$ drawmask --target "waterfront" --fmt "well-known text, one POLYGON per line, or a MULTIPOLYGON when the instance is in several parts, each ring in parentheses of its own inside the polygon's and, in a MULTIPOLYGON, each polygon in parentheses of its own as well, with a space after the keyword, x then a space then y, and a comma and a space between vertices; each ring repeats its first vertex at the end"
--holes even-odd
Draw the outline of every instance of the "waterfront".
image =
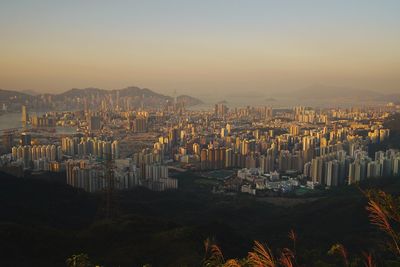
MULTIPOLYGON (((16 112, 14 113, 10 113, 2 114, 0 117, 0 131, 4 131, 8 129, 18 129, 23 130, 23 125, 21 120, 22 116, 20 112, 16 112)), ((76 128, 72 127, 67 127, 58 126, 54 127, 48 127, 45 129, 55 129, 57 134, 71 134, 76 132, 76 128)), ((29 129, 32 127, 28 124, 25 128, 29 129)), ((39 116, 42 113, 38 113, 39 116)))

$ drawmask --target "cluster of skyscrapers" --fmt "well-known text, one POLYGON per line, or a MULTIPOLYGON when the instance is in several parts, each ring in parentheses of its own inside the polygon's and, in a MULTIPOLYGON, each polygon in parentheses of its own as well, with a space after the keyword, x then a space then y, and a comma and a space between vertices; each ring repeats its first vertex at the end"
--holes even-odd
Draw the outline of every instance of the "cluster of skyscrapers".
POLYGON ((82 158, 90 156, 106 160, 114 159, 118 159, 120 156, 120 145, 118 140, 111 141, 107 140, 103 140, 96 138, 74 136, 76 137, 65 137, 61 139, 61 145, 63 153, 68 156, 82 158))
POLYGON ((161 191, 178 188, 178 184, 177 179, 169 178, 168 173, 168 167, 158 164, 141 164, 131 159, 121 159, 113 161, 112 165, 105 165, 97 161, 91 160, 68 160, 66 163, 66 168, 67 184, 72 185, 70 186, 81 188, 89 192, 104 191, 110 188, 120 190, 128 189, 138 186, 143 186, 155 191, 161 191))
MULTIPOLYGON (((234 170, 237 174, 231 179, 240 178, 239 190, 252 193, 258 190, 288 190, 300 185, 320 186, 329 187, 355 183, 367 178, 399 175, 399 152, 395 150, 380 151, 371 156, 371 146, 385 142, 390 136, 390 131, 384 125, 385 119, 397 110, 392 106, 383 107, 315 109, 308 107, 281 108, 261 107, 228 107, 226 102, 217 103, 213 110, 186 110, 184 105, 166 100, 165 106, 145 107, 143 98, 131 99, 118 93, 100 96, 74 96, 74 106, 83 104, 83 110, 71 112, 62 112, 29 117, 26 106, 22 106, 22 121, 34 128, 58 125, 76 128, 77 133, 52 136, 51 142, 33 142, 30 133, 21 134, 20 144, 15 146, 12 134, 3 134, 4 148, 9 152, 8 163, 20 165, 25 169, 52 171, 66 171, 67 183, 91 192, 103 190, 112 186, 117 189, 127 189, 136 186, 144 186, 154 190, 177 189, 177 180, 169 177, 169 169, 198 171, 202 173, 222 169, 234 170)), ((3 156, 2 163, 7 162, 3 156)), ((230 186, 228 180, 225 185, 230 186)))

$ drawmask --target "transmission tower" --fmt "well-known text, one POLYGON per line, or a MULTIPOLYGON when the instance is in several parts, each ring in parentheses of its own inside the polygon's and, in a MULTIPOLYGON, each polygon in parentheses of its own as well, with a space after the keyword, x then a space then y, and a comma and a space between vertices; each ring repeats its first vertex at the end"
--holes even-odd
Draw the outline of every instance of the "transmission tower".
POLYGON ((106 186, 103 190, 103 201, 102 206, 100 210, 105 218, 110 219, 116 216, 117 207, 115 189, 116 183, 114 173, 115 175, 115 164, 111 154, 107 152, 106 159, 102 160, 105 168, 104 173, 104 177, 106 186))

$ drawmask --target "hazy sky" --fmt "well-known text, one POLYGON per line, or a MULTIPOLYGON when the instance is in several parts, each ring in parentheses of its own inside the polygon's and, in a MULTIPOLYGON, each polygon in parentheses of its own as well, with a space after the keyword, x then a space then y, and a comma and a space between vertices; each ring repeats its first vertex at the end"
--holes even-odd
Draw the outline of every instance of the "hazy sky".
POLYGON ((175 89, 180 93, 188 93, 199 96, 213 92, 236 92, 243 90, 250 92, 298 89, 316 83, 395 92, 400 90, 400 1, 369 0, 351 1, 325 0, 305 1, 199 0, 122 1, 0 0, 0 89, 33 89, 39 91, 63 91, 73 87, 121 88, 131 85, 150 88, 163 93, 170 93, 175 89))

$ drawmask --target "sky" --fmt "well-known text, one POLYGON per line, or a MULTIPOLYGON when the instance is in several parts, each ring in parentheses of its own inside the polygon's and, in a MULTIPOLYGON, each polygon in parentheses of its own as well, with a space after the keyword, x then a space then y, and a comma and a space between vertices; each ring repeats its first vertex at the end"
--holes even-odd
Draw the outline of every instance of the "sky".
POLYGON ((59 92, 74 88, 94 87, 111 89, 135 86, 150 88, 167 95, 175 91, 196 96, 215 94, 227 94, 273 92, 296 90, 317 83, 388 92, 400 92, 400 1, 342 0, 291 1, 287 0, 204 0, 200 1, 184 0, 103 1, 19 0, 0 0, 0 88, 15 90, 34 90, 40 92, 59 92))

